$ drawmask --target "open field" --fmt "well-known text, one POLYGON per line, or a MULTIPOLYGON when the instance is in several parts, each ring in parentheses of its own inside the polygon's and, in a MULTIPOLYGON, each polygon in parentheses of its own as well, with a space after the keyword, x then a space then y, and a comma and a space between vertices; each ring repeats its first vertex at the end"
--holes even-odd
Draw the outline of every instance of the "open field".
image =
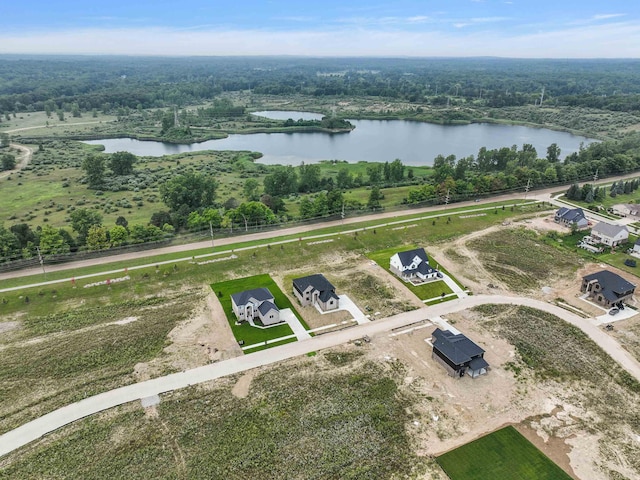
POLYGON ((445 454, 436 459, 451 480, 484 480, 489 479, 512 480, 568 480, 572 478, 558 467, 512 427, 506 427, 445 454))
POLYGON ((576 271, 580 264, 579 257, 565 249, 554 247, 546 244, 543 238, 536 231, 520 229, 507 229, 474 238, 468 246, 477 252, 485 268, 513 291, 522 292, 543 286, 548 282, 556 281, 560 277, 571 275, 576 271))

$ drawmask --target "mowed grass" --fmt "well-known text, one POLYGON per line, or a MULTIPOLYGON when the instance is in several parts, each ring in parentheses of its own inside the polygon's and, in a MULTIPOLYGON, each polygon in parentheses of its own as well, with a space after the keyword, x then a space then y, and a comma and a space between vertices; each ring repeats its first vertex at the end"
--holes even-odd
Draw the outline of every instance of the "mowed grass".
MULTIPOLYGON (((250 277, 243 278, 212 284, 211 287, 218 297, 220 301, 236 340, 244 342, 244 346, 262 343, 294 334, 291 328, 286 324, 268 327, 263 329, 251 326, 247 321, 236 325, 237 319, 232 308, 231 295, 256 288, 268 288, 274 298, 275 304, 281 310, 289 307, 307 330, 309 329, 287 297, 282 292, 278 286, 268 274, 263 274, 250 277)), ((273 343, 268 346, 275 346, 281 343, 273 343)), ((248 351, 257 351, 257 349, 252 349, 248 351)))
POLYGON ((235 480, 258 479, 362 479, 416 478, 418 472, 424 472, 431 460, 417 455, 405 425, 412 419, 411 410, 417 399, 401 391, 403 378, 385 365, 348 356, 338 365, 320 353, 314 357, 261 370, 253 380, 247 397, 240 399, 230 393, 235 379, 223 379, 205 388, 193 387, 162 396, 157 419, 146 416, 138 401, 80 421, 61 429, 44 441, 36 442, 4 458, 0 479, 52 478, 131 479, 222 479, 235 480))
MULTIPOLYGON (((408 282, 403 282, 403 285, 416 295, 421 300, 426 300, 452 293, 454 293, 443 280, 439 280, 416 286, 408 282)), ((389 266, 390 257, 400 251, 412 250, 417 246, 404 246, 385 249, 370 253, 367 256, 392 275, 396 275, 390 271, 389 266)), ((430 264, 435 268, 436 264, 432 257, 427 253, 430 264)))
POLYGON ((511 480, 571 480, 570 476, 555 464, 517 431, 514 427, 509 426, 465 445, 436 458, 438 463, 452 480, 486 480, 490 479, 511 480))

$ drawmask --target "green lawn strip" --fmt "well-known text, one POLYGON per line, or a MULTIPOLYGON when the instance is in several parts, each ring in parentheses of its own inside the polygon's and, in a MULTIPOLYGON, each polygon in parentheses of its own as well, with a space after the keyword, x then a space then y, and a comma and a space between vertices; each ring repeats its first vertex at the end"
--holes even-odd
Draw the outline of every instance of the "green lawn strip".
MULTIPOLYGON (((244 291, 262 287, 268 288, 274 297, 275 304, 280 309, 290 308, 306 330, 310 329, 286 296, 282 292, 278 286, 268 274, 254 276, 212 284, 211 287, 218 297, 224 310, 236 340, 243 341, 245 346, 261 343, 294 334, 291 328, 286 324, 269 327, 264 329, 251 326, 247 321, 239 325, 235 324, 237 319, 232 308, 231 295, 244 291)), ((268 343, 267 348, 276 345, 268 343)), ((252 349, 247 352, 255 351, 252 349)))
POLYGON ((247 354, 263 350, 277 346, 284 345, 284 344, 296 342, 298 340, 295 338, 289 338, 275 342, 270 343, 265 345, 261 345, 256 347, 244 350, 244 353, 247 354))
MULTIPOLYGON (((503 220, 521 212, 498 208, 504 205, 512 205, 514 202, 498 202, 482 207, 471 207, 476 211, 489 212, 493 209, 496 214, 466 219, 462 222, 456 222, 456 213, 465 212, 471 208, 467 207, 415 214, 403 215, 404 211, 392 219, 383 219, 364 221, 353 224, 322 228, 304 234, 284 235, 267 240, 242 241, 242 237, 238 237, 238 242, 230 245, 202 248, 193 250, 171 253, 115 262, 109 262, 109 257, 104 257, 104 263, 97 265, 47 273, 9 279, 0 281, 0 288, 13 288, 30 284, 95 274, 110 271, 117 272, 110 276, 116 276, 121 269, 123 276, 125 268, 129 269, 136 266, 151 265, 180 260, 187 260, 191 261, 193 257, 215 253, 225 256, 233 250, 269 245, 277 242, 297 239, 308 240, 312 237, 325 235, 329 236, 348 231, 372 228, 398 221, 407 222, 423 219, 437 223, 438 218, 452 216, 453 221, 445 227, 440 224, 434 239, 446 238, 484 227, 488 224, 503 220), (460 228, 463 223, 465 228, 460 228)), ((47 264, 45 259, 45 271, 47 264)), ((93 279, 86 282, 91 283, 93 279)))
POLYGON ((568 480, 572 478, 554 463, 524 437, 514 427, 509 426, 465 445, 438 457, 437 461, 443 469, 452 480, 485 480, 489 479, 512 480, 568 480))
MULTIPOLYGON (((421 300, 426 300, 440 296, 444 293, 445 295, 453 292, 445 282, 441 280, 426 283, 421 285, 414 285, 409 282, 402 283, 421 300)), ((409 245, 410 246, 396 247, 369 253, 366 255, 391 274, 396 275, 389 270, 389 260, 392 255, 400 251, 410 250, 417 247, 409 245)), ((433 259, 429 256, 431 265, 435 267, 433 259)))

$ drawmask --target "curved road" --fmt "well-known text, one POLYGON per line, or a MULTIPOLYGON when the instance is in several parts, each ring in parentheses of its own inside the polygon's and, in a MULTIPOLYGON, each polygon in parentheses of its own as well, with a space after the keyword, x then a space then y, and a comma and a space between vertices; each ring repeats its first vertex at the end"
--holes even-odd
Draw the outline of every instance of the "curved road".
POLYGON ((627 371, 640 381, 640 363, 632 357, 612 338, 591 322, 557 306, 533 299, 500 295, 477 295, 415 310, 340 331, 318 336, 247 355, 115 389, 58 409, 0 436, 0 456, 5 455, 55 430, 82 418, 122 404, 223 377, 305 354, 314 351, 340 345, 367 335, 371 337, 426 319, 449 314, 484 304, 508 304, 528 306, 553 314, 581 329, 627 371))

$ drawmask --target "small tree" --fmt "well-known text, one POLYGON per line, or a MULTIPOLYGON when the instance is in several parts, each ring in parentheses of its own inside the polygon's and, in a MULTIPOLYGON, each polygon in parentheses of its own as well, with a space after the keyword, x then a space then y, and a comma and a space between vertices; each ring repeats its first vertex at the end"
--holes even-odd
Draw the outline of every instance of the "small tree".
POLYGON ((16 165, 16 160, 14 155, 8 154, 2 154, 0 157, 1 158, 0 163, 0 170, 5 171, 14 169, 16 165))
POLYGON ((103 156, 90 154, 82 161, 82 168, 86 174, 88 183, 90 188, 96 188, 101 187, 104 181, 105 165, 103 156))
POLYGON ((377 209, 381 207, 381 203, 380 202, 384 197, 380 190, 378 186, 374 186, 371 190, 368 201, 367 206, 371 209, 377 209))

